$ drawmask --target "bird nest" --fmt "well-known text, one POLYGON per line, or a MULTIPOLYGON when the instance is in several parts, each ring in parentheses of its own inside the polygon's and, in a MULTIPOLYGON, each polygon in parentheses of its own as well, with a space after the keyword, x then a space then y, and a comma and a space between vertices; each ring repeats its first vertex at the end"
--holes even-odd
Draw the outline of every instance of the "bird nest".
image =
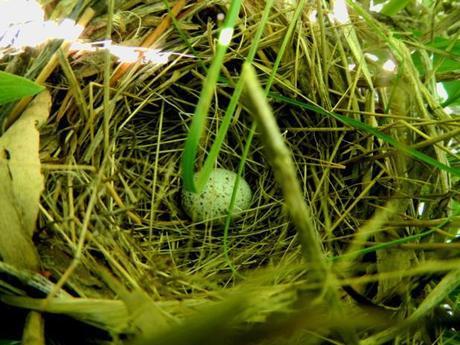
MULTIPOLYGON (((111 38, 120 46, 138 45, 147 40, 169 58, 166 63, 122 63, 100 51, 63 54, 46 82, 53 101, 50 119, 41 132, 41 159, 45 180, 35 241, 44 269, 52 282, 61 284, 66 293, 94 303, 90 311, 74 304, 63 312, 117 335, 132 332, 130 310, 138 308, 129 291, 159 312, 165 324, 190 317, 193 322, 180 329, 186 334, 195 326, 212 337, 211 327, 217 322, 249 323, 256 342, 283 335, 281 324, 298 321, 288 332, 302 338, 299 329, 335 338, 341 332, 336 316, 304 295, 318 283, 309 272, 313 264, 303 261, 298 229, 291 220, 292 206, 285 207, 287 189, 283 189, 266 150, 243 93, 219 152, 215 166, 237 172, 240 165, 254 195, 250 208, 227 226, 213 221, 193 222, 184 211, 181 199, 183 169, 180 163, 202 87, 218 47, 218 33, 229 4, 224 1, 179 1, 167 10, 163 1, 133 1, 118 3, 111 14, 100 3, 81 37, 90 42, 105 39, 108 22, 113 28, 111 38), (197 321, 194 312, 199 306, 221 302, 221 309, 206 309, 197 321), (124 301, 103 311, 95 301, 124 301), (274 319, 277 326, 263 336, 260 327, 274 319), (319 323, 308 317, 313 312, 324 317, 319 323), (120 319, 108 321, 115 308, 120 319), (237 322, 228 315, 240 315, 237 322)), ((416 28, 428 36, 432 29, 424 20, 429 17, 423 6, 406 8, 413 17, 383 17, 356 4, 348 8, 349 17, 344 19, 330 5, 301 1, 295 6, 278 0, 268 15, 253 65, 294 163, 297 180, 324 256, 321 260, 336 274, 337 298, 350 308, 370 307, 373 323, 361 316, 356 323, 343 326, 362 339, 379 334, 388 317, 408 317, 424 300, 452 263, 430 243, 444 248, 459 222, 452 212, 458 147, 456 133, 459 119, 444 111, 433 87, 434 75, 420 76, 417 63, 427 52, 424 39, 395 36, 392 32, 412 32, 416 28), (423 271, 423 262, 430 262, 431 271, 423 271)), ((226 53, 199 144, 195 170, 201 169, 219 130, 265 10, 264 1, 244 1, 232 40, 226 53)), ((42 57, 59 55, 52 43, 45 47, 2 59, 3 67, 34 78, 31 66, 48 62, 42 57)), ((186 338, 170 338, 165 325, 164 338, 178 344, 186 338)), ((230 341, 244 343, 227 329, 230 341)), ((154 331, 135 323, 147 335, 154 331)), ((448 32, 450 28, 436 27, 439 34, 448 32)), ((419 340, 428 335, 421 333, 414 336, 419 340)))

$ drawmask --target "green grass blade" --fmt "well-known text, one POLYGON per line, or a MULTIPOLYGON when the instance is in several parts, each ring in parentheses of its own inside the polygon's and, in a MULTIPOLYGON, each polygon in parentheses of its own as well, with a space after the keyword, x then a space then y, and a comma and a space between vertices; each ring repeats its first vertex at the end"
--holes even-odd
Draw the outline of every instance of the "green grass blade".
MULTIPOLYGON (((212 146, 208 156, 198 177, 198 185, 202 186, 206 184, 210 174, 218 157, 219 152, 225 138, 236 108, 238 104, 244 86, 244 82, 242 78, 239 78, 220 127, 215 140, 212 146)), ((237 178, 235 182, 227 216, 224 227, 224 241, 223 245, 224 249, 224 255, 227 262, 234 274, 237 274, 237 271, 233 265, 229 257, 228 234, 231 221, 231 216, 236 199, 236 190, 237 192, 242 172, 242 168, 238 174, 237 178)), ((255 35, 246 59, 246 62, 252 63, 256 54, 264 29, 269 17, 270 12, 274 2, 274 0, 268 0, 265 5, 264 11, 257 31, 255 35)), ((243 154, 242 158, 245 162, 247 156, 247 152, 243 154)))
POLYGON ((33 82, 28 79, 12 74, 6 72, 0 71, 0 105, 15 101, 27 96, 32 96, 44 90, 44 87, 37 84, 33 82))
POLYGON ((416 240, 427 236, 441 229, 453 219, 460 214, 460 210, 454 210, 453 214, 451 215, 445 220, 440 224, 430 229, 420 233, 414 235, 406 236, 405 237, 386 242, 377 244, 354 252, 347 253, 344 255, 330 257, 330 260, 335 261, 342 258, 347 257, 354 257, 362 255, 380 250, 385 249, 416 240))
MULTIPOLYGON (((244 85, 242 78, 239 78, 227 109, 214 142, 212 146, 198 178, 197 186, 204 186, 206 183, 217 159, 221 148, 240 98, 244 85)), ((254 38, 245 61, 251 64, 254 59, 256 53, 266 24, 267 23, 271 8, 273 6, 274 0, 270 0, 266 2, 264 11, 258 29, 254 38)), ((236 185, 234 189, 238 189, 236 185)))
POLYGON ((391 241, 382 243, 365 248, 359 250, 355 252, 351 252, 344 255, 336 256, 329 258, 333 261, 347 257, 355 257, 380 250, 385 249, 409 242, 415 240, 422 238, 431 234, 437 230, 435 229, 431 229, 424 232, 417 234, 405 237, 391 241))
POLYGON ((200 139, 206 127, 206 119, 212 98, 227 49, 232 37, 235 24, 238 17, 241 4, 241 0, 232 0, 230 7, 225 23, 220 31, 216 53, 205 80, 203 86, 186 141, 182 161, 182 168, 183 180, 185 189, 192 192, 202 191, 203 185, 195 184, 194 177, 194 168, 195 160, 198 150, 200 139))
POLYGON ((409 147, 377 129, 357 120, 332 112, 328 111, 323 108, 316 105, 310 104, 283 96, 278 94, 269 94, 273 99, 297 106, 304 109, 310 110, 323 115, 332 117, 344 124, 363 131, 376 137, 388 143, 404 153, 418 160, 426 163, 441 170, 443 170, 457 176, 460 176, 460 169, 446 165, 427 155, 421 152, 409 147))

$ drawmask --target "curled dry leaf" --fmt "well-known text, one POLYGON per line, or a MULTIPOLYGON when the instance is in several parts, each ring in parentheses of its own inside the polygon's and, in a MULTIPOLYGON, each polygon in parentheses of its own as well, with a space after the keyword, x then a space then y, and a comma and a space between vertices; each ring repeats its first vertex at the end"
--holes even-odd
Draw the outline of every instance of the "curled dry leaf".
POLYGON ((2 260, 17 267, 33 270, 38 270, 39 260, 37 251, 32 242, 32 237, 39 208, 39 199, 44 185, 39 156, 39 133, 37 128, 48 119, 51 103, 51 98, 49 92, 45 91, 39 94, 18 120, 0 137, 0 255, 2 260))

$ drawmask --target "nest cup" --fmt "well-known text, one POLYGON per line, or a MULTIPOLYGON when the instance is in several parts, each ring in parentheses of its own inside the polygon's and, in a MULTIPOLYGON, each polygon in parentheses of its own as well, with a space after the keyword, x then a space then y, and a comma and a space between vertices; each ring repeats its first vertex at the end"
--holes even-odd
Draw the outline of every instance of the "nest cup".
MULTIPOLYGON (((74 54, 65 58, 47 81, 54 101, 50 120, 41 133, 41 152, 46 184, 42 197, 37 240, 43 267, 57 281, 71 265, 83 228, 86 232, 77 270, 67 278, 66 286, 74 295, 94 298, 119 299, 106 275, 107 271, 129 291, 140 287, 176 320, 190 315, 196 306, 220 298, 219 294, 263 267, 270 273, 260 279, 260 301, 244 317, 246 321, 266 321, 271 313, 289 312, 298 300, 297 287, 309 287, 308 263, 302 262, 297 233, 283 209, 284 200, 256 131, 244 165, 244 177, 252 192, 250 207, 231 222, 226 241, 217 217, 204 210, 198 218, 184 207, 180 165, 184 145, 207 70, 215 55, 222 1, 189 2, 156 43, 161 50, 174 52, 167 65, 148 64, 129 71, 110 90, 109 115, 104 114, 104 52, 74 54)), ((288 28, 298 7, 275 1, 253 63, 263 88, 270 84, 267 98, 293 158, 305 202, 311 211, 313 224, 327 256, 335 258, 346 252, 358 230, 391 206, 393 213, 384 214, 361 242, 362 247, 399 240, 426 231, 426 220, 440 221, 451 214, 453 179, 446 171, 402 153, 384 137, 366 131, 366 125, 440 162, 459 162, 437 147, 449 139, 458 147, 458 138, 434 140, 453 131, 455 120, 446 113, 417 72, 410 52, 422 45, 406 46, 406 42, 389 33, 387 26, 406 27, 409 33, 426 31, 432 17, 426 17, 423 11, 411 21, 398 23, 398 17, 382 19, 368 11, 365 18, 350 7, 350 22, 344 25, 334 21, 329 3, 307 1, 286 42, 288 28), (359 57, 375 51, 404 60, 404 70, 382 75, 359 57), (361 124, 358 129, 311 106, 315 104, 361 124), (363 64, 351 70, 350 65, 363 64)), ((216 87, 200 144, 195 170, 200 171, 218 131, 264 11, 266 1, 243 1, 243 8, 216 87)), ((113 37, 117 44, 141 41, 169 17, 162 1, 116 2, 113 37)), ((356 295, 408 316, 431 290, 408 276, 362 284, 356 295)), ((397 248, 374 250, 356 258, 349 274, 359 276, 397 271, 408 272, 426 257, 420 249, 397 248)), ((234 116, 215 165, 236 172, 253 123, 242 101, 234 116)), ((33 79, 40 66, 50 60, 55 41, 41 51, 2 59, 2 67, 33 79)), ((88 40, 100 41, 104 39, 107 18, 104 6, 84 32, 88 40)), ((425 239, 444 244, 446 234, 436 233, 425 239)), ((437 283, 430 275, 427 281, 437 283)))

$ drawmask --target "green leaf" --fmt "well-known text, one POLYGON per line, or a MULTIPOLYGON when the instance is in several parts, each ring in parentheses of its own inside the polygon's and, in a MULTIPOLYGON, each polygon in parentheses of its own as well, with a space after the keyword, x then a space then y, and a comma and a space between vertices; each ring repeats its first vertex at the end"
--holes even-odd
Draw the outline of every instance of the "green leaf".
POLYGON ((447 38, 436 36, 433 40, 429 45, 430 47, 441 50, 448 50, 451 54, 455 55, 460 56, 460 40, 455 38, 447 38), (454 41, 456 42, 452 44, 453 40, 454 41))
MULTIPOLYGON (((455 38, 448 39, 441 37, 435 37, 429 44, 424 45, 424 49, 433 54, 433 67, 437 73, 446 73, 460 70, 460 40, 455 38)), ((420 74, 424 75, 426 72, 421 60, 419 51, 415 51, 412 55, 413 62, 420 74)), ((414 32, 414 36, 419 35, 414 32)))
POLYGON ((15 101, 27 96, 32 96, 42 91, 45 88, 23 77, 18 76, 6 72, 0 71, 0 105, 15 101))
POLYGON ((460 202, 456 200, 452 200, 452 207, 451 205, 454 214, 459 215, 460 215, 460 202))
MULTIPOLYGON (((456 60, 446 57, 435 54, 433 58, 433 65, 436 70, 437 73, 444 73, 449 72, 456 71, 460 70, 460 61, 456 60)), ((460 55, 458 58, 460 59, 460 55)))
POLYGON ((442 104, 443 107, 451 106, 456 105, 460 105, 460 82, 459 80, 455 80, 453 81, 443 82, 442 84, 447 93, 448 97, 447 98, 442 104))
POLYGON ((425 72, 425 67, 422 62, 421 55, 419 51, 414 51, 411 55, 413 64, 419 73, 420 75, 424 75, 426 71, 425 72))
POLYGON ((308 109, 320 114, 334 118, 344 124, 357 129, 362 130, 369 134, 374 136, 388 143, 396 148, 401 152, 410 156, 418 160, 426 163, 432 166, 450 173, 456 176, 460 176, 460 169, 446 165, 427 155, 421 152, 409 147, 375 128, 355 119, 332 112, 328 111, 323 108, 316 105, 310 104, 283 96, 278 94, 269 94, 272 98, 289 104, 298 106, 304 109, 308 109))
POLYGON ((406 7, 410 1, 411 0, 390 0, 382 9, 381 13, 387 16, 393 16, 406 7))

